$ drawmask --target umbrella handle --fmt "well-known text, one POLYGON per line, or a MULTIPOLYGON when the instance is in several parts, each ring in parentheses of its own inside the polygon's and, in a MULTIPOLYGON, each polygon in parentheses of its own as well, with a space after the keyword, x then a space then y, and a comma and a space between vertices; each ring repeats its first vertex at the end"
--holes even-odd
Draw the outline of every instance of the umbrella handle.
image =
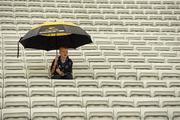
POLYGON ((19 56, 19 44, 20 40, 24 37, 21 37, 17 44, 17 59, 19 56))
POLYGON ((17 45, 18 43, 17 48, 17 59, 19 56, 19 40, 18 42, 17 45))

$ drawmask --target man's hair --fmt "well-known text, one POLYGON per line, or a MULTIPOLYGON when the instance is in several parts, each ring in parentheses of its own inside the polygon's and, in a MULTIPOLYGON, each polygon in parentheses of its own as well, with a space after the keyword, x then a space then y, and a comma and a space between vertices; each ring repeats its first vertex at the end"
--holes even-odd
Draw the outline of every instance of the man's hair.
POLYGON ((61 47, 58 49, 69 49, 66 47, 61 47))

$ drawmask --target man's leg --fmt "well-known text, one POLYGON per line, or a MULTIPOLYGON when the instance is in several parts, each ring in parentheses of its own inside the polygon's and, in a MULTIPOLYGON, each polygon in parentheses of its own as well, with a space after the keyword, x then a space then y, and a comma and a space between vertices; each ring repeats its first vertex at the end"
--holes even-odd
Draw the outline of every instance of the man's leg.
POLYGON ((55 75, 50 78, 52 79, 61 79, 61 76, 59 75, 55 75))
POLYGON ((63 79, 73 79, 73 78, 72 74, 68 74, 64 76, 63 79))

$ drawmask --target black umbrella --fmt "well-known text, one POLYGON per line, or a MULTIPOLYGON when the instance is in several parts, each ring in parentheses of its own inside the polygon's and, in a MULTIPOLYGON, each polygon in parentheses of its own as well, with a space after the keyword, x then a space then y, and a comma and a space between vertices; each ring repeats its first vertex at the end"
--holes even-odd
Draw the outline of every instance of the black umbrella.
MULTIPOLYGON (((86 44, 92 43, 91 37, 83 29, 72 23, 68 22, 45 22, 45 23, 40 25, 36 27, 31 30, 20 39, 19 41, 24 47, 25 48, 31 48, 43 50, 47 50, 47 51, 51 50, 55 50, 61 47, 74 48, 76 48, 86 44)), ((19 54, 19 48, 18 49, 18 56, 19 54)), ((19 43, 18 46, 19 47, 19 43)))

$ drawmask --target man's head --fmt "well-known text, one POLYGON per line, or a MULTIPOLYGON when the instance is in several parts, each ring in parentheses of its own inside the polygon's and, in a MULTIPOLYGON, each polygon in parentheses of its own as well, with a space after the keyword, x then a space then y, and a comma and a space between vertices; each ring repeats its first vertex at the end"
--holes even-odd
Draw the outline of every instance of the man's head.
POLYGON ((62 47, 59 48, 59 53, 63 59, 66 59, 68 55, 68 48, 62 47))

